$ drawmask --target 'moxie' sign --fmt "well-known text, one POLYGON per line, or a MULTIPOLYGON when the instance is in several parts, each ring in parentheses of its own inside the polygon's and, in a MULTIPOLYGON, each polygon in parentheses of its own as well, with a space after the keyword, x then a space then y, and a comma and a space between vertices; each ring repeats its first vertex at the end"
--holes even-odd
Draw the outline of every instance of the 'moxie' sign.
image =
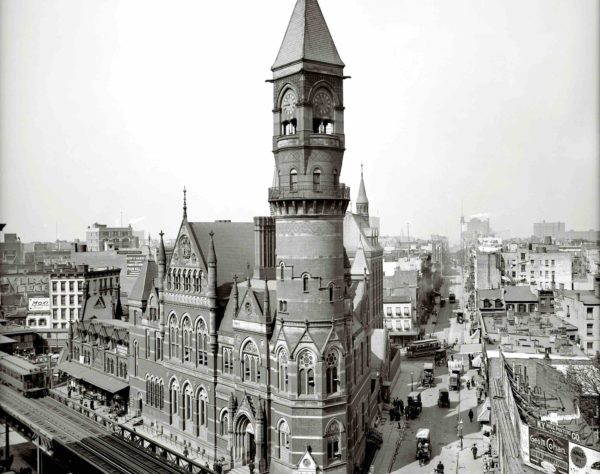
POLYGON ((43 297, 39 297, 35 298, 29 298, 28 307, 29 311, 35 312, 50 311, 50 299, 43 297))

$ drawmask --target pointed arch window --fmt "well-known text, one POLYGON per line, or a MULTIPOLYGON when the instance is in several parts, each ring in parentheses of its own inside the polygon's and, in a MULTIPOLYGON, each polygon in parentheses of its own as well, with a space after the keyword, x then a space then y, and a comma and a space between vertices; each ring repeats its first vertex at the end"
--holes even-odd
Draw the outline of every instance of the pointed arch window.
POLYGON ((327 354, 325 358, 326 366, 326 390, 328 394, 332 394, 337 392, 339 388, 338 369, 339 371, 339 361, 338 352, 335 350, 330 350, 327 354))
POLYGON ((278 425, 278 438, 279 458, 287 461, 289 456, 288 452, 290 447, 289 443, 290 437, 290 430, 286 420, 281 420, 278 425))
POLYGON ((221 414, 220 425, 220 435, 223 436, 227 435, 228 431, 228 424, 229 418, 228 411, 226 410, 221 414))
POLYGON ((289 380, 288 373, 288 358, 287 353, 285 349, 280 349, 278 356, 278 389, 287 393, 289 380))
POLYGON ((280 265, 280 280, 284 280, 285 274, 285 266, 283 262, 281 262, 280 265))
POLYGON ((290 191, 297 191, 298 185, 298 174, 296 169, 291 169, 289 176, 290 186, 290 191))
POLYGON ((192 326, 189 318, 185 318, 182 327, 183 349, 182 354, 183 362, 192 362, 192 326))
POLYGON ((169 322, 169 358, 177 358, 177 343, 178 331, 177 320, 175 316, 176 315, 172 315, 169 322))
POLYGON ((193 291, 197 293, 200 292, 200 279, 199 272, 195 270, 194 269, 193 276, 193 284, 194 286, 193 291))
POLYGON ((260 382, 259 353, 257 348, 253 341, 248 341, 245 345, 242 352, 242 371, 241 369, 242 377, 244 382, 260 382))
POLYGON ((316 168, 313 172, 313 191, 320 192, 321 190, 321 170, 316 168))
POLYGON ((174 289, 173 288, 173 283, 172 279, 173 275, 173 272, 171 268, 169 268, 167 276, 167 288, 170 290, 174 289))
POLYGON ((332 283, 331 282, 328 286, 328 294, 329 302, 334 302, 334 284, 332 283))
POLYGON ((298 358, 298 391, 299 395, 311 395, 315 393, 315 381, 314 377, 315 357, 311 351, 305 349, 298 358))
POLYGON ((177 380, 172 380, 169 388, 170 404, 170 412, 171 416, 178 415, 178 406, 179 386, 177 380))
POLYGON ((197 323, 196 330, 196 341, 197 363, 198 366, 208 366, 208 332, 206 324, 203 319, 199 319, 197 323))
POLYGON ((191 386, 188 383, 183 390, 183 406, 184 418, 187 422, 192 420, 193 406, 193 391, 191 386))
POLYGON ((223 373, 226 374, 231 375, 233 371, 232 350, 231 348, 223 348, 222 354, 223 366, 223 373))
POLYGON ((339 175, 337 169, 334 169, 333 172, 333 184, 334 186, 338 186, 339 184, 339 175))
POLYGON ((325 437, 327 440, 327 459, 330 463, 341 459, 341 432, 340 427, 337 421, 333 421, 327 428, 325 435, 325 437))
POLYGON ((208 424, 207 407, 208 409, 208 397, 206 392, 202 387, 198 393, 197 402, 198 426, 206 428, 208 424))

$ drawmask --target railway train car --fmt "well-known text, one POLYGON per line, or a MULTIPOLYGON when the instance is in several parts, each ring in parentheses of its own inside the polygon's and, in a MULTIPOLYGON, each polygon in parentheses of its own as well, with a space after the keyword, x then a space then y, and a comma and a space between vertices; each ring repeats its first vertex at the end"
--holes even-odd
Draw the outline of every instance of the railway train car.
POLYGON ((47 395, 47 378, 44 369, 24 359, 4 353, 0 351, 0 380, 3 384, 7 385, 20 392, 27 397, 35 397, 47 395))

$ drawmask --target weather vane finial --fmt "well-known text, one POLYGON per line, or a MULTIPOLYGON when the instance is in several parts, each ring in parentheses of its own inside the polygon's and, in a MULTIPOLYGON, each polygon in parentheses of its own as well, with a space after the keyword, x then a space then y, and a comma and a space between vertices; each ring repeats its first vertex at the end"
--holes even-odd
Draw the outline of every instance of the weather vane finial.
POLYGON ((184 185, 183 192, 184 196, 183 203, 183 214, 184 218, 187 218, 187 204, 186 197, 187 191, 185 186, 184 185))

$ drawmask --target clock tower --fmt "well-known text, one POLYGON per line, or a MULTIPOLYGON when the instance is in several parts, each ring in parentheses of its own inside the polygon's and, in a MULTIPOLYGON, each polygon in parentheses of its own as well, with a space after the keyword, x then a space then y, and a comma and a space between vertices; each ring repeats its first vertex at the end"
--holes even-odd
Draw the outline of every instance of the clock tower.
POLYGON ((270 346, 272 371, 271 434, 271 473, 305 472, 313 466, 328 473, 351 472, 352 461, 348 409, 351 393, 349 376, 352 360, 351 318, 343 241, 343 221, 351 192, 340 180, 345 147, 343 94, 344 66, 328 29, 317 0, 297 0, 294 10, 272 70, 273 74, 273 150, 275 161, 275 181, 267 196, 276 226, 276 242, 277 318, 270 346))

